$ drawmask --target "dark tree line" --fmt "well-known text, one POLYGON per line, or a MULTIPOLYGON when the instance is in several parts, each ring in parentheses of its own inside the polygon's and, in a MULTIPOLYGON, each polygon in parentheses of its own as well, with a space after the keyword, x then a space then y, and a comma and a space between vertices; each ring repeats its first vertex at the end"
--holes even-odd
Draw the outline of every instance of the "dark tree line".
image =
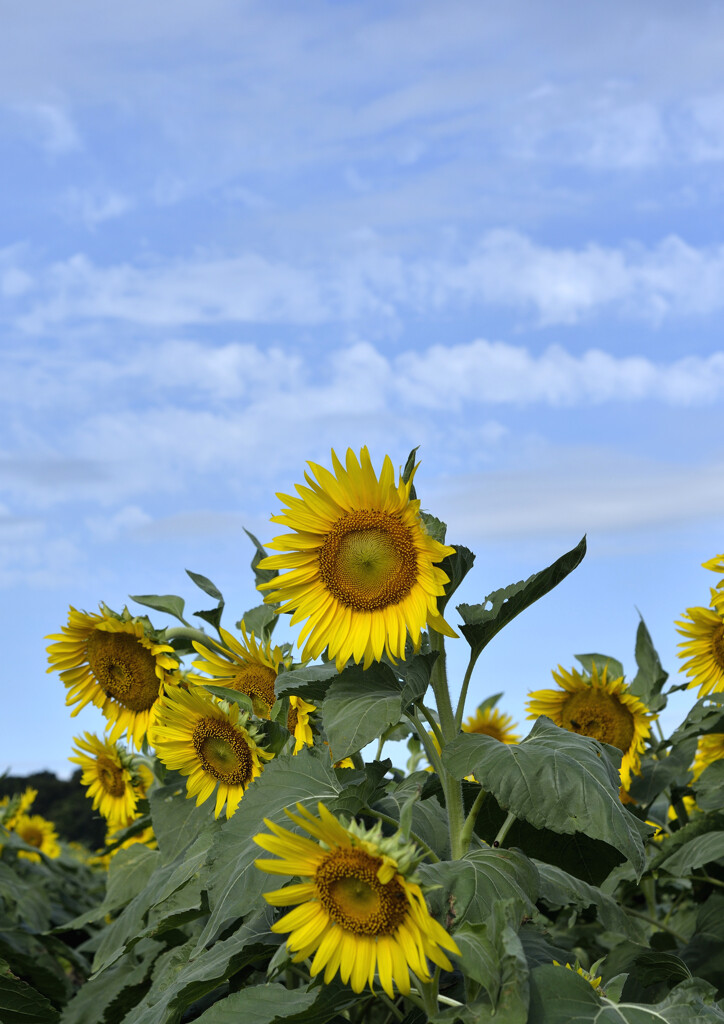
POLYGON ((36 789, 38 794, 29 813, 36 813, 53 822, 61 840, 81 842, 92 851, 104 845, 106 827, 104 819, 92 809, 92 801, 86 797, 86 789, 81 784, 81 769, 77 768, 69 781, 59 779, 54 773, 47 770, 23 776, 6 775, 0 778, 0 798, 21 793, 28 787, 36 789))

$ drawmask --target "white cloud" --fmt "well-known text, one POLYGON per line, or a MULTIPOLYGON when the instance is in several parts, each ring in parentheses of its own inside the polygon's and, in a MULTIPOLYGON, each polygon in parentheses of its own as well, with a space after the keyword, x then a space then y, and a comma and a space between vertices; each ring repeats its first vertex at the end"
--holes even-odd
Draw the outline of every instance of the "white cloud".
POLYGON ((62 156, 81 148, 81 140, 76 127, 68 110, 60 105, 52 103, 34 103, 19 109, 28 121, 33 135, 39 145, 51 156, 62 156))
POLYGON ((131 198, 114 190, 96 190, 73 187, 66 191, 61 202, 61 208, 67 216, 74 220, 80 220, 88 230, 93 230, 101 223, 121 216, 130 210, 134 204, 131 198))
POLYGON ((111 514, 103 516, 92 516, 86 518, 85 523, 93 539, 99 542, 107 542, 116 540, 120 536, 127 533, 133 533, 149 525, 153 518, 136 505, 126 505, 111 514))

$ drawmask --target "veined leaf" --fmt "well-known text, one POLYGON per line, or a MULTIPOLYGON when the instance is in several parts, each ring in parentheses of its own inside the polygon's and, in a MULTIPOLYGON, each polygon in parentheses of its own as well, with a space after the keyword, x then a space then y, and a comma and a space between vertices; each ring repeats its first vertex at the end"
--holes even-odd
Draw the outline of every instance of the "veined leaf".
POLYGON ((187 624, 183 616, 185 605, 184 599, 176 595, 129 595, 130 600, 142 605, 173 616, 185 624, 187 624))
POLYGON ((323 722, 334 760, 338 761, 358 751, 375 739, 388 727, 397 723, 401 716, 401 700, 402 690, 392 670, 386 665, 380 663, 366 671, 359 666, 350 666, 328 687, 323 706, 323 722))

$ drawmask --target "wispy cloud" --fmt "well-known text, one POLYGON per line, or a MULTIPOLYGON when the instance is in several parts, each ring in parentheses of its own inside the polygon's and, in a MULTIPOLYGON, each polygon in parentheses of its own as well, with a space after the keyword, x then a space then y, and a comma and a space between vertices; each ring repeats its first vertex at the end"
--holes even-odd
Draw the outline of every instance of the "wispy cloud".
POLYGON ((114 190, 82 188, 74 186, 65 191, 60 203, 60 211, 71 220, 79 220, 87 229, 92 231, 103 222, 114 219, 123 215, 133 208, 134 202, 130 197, 114 190))

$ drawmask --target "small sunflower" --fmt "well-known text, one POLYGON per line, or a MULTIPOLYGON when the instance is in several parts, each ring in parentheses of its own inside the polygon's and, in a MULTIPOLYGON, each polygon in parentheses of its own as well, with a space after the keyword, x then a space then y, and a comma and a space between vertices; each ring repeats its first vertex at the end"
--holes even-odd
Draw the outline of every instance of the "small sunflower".
POLYGON ((38 815, 19 814, 15 819, 11 830, 22 838, 24 842, 37 849, 39 853, 18 850, 18 857, 34 862, 41 862, 40 852, 52 859, 58 858, 61 852, 56 831, 53 823, 38 815))
POLYGON ((154 716, 156 703, 163 685, 178 666, 172 647, 155 641, 141 620, 131 618, 126 611, 123 616, 118 616, 102 605, 100 614, 81 612, 70 606, 68 626, 62 628, 62 632, 46 638, 56 641, 48 646, 49 671, 58 670, 67 690, 66 705, 77 705, 71 713, 73 717, 89 703, 96 704, 109 721, 110 739, 115 742, 125 731, 130 742, 140 747, 154 716))
POLYGON ((21 816, 27 815, 39 792, 31 787, 27 787, 22 794, 16 794, 12 796, 6 796, 0 799, 0 822, 8 829, 12 829, 16 819, 21 816))
POLYGON ((693 773, 693 781, 697 781, 705 769, 715 762, 724 759, 724 733, 711 733, 700 737, 692 769, 693 773))
POLYGON ((253 837, 257 845, 282 859, 262 859, 255 861, 257 868, 275 874, 301 877, 303 881, 266 894, 265 899, 274 906, 297 906, 272 926, 274 933, 290 933, 286 943, 296 963, 314 954, 310 972, 313 977, 324 971, 324 983, 329 984, 339 971, 341 980, 359 994, 367 984, 371 989, 376 972, 387 996, 394 998, 394 985, 404 996, 410 993, 410 970, 423 982, 431 980, 427 960, 449 971, 453 968, 444 951, 459 953, 456 943, 429 913, 419 885, 411 872, 419 857, 413 844, 402 844, 397 837, 383 838, 379 826, 369 832, 352 823, 346 827, 320 803, 317 818, 297 803, 298 814, 286 811, 291 820, 311 835, 315 842, 264 819, 273 836, 265 833, 253 837))
MULTIPOLYGON (((157 849, 157 842, 153 827, 149 826, 131 836, 107 853, 100 853, 88 860, 90 864, 103 867, 107 869, 114 856, 121 851, 137 844, 145 845, 150 849, 157 849)), ((105 842, 106 847, 110 846, 116 841, 123 829, 109 828, 106 833, 105 842)))
POLYGON ((296 756, 304 746, 313 746, 313 736, 311 727, 309 723, 309 716, 317 707, 305 701, 301 697, 290 695, 289 700, 289 709, 287 717, 287 729, 295 739, 295 746, 293 752, 296 756))
POLYGON ((689 688, 699 686, 699 697, 724 690, 724 595, 711 588, 712 603, 710 608, 698 607, 688 608, 682 621, 676 622, 677 630, 686 639, 678 644, 681 649, 678 656, 683 659, 688 659, 680 670, 690 677, 689 688))
MULTIPOLYGON (((585 970, 576 959, 575 965, 568 963, 564 965, 556 960, 552 960, 555 966, 564 967, 576 973, 587 981, 594 990, 598 990, 602 982, 602 977, 597 975, 594 968, 598 965, 594 965, 591 971, 585 970)), ((598 961, 599 966, 601 961, 598 961)))
POLYGON ((289 571, 261 585, 267 603, 281 603, 280 612, 292 612, 291 625, 306 620, 298 639, 299 648, 305 642, 302 660, 317 659, 327 647, 340 672, 350 658, 367 668, 385 652, 391 659, 404 658, 407 634, 416 646, 426 625, 448 636, 457 636, 438 612, 437 602, 449 577, 435 565, 455 550, 429 537, 419 513, 420 501, 409 498, 413 478, 395 484, 392 461, 386 456, 378 479, 365 446, 358 459, 350 448, 347 453, 345 470, 333 450, 332 458, 335 474, 314 463, 309 464, 317 480, 304 473, 308 486, 296 485, 299 496, 277 495, 288 507, 271 521, 290 528, 295 532, 277 537, 268 546, 283 553, 267 557, 258 564, 261 569, 289 571))
POLYGON ((607 677, 607 665, 599 675, 594 662, 590 678, 574 668, 568 673, 559 665, 559 671, 551 674, 562 689, 537 691, 529 693, 528 718, 535 718, 541 715, 547 716, 557 725, 575 733, 589 736, 618 748, 623 755, 620 771, 621 784, 626 790, 630 787, 631 774, 640 774, 640 754, 644 750, 645 740, 650 734, 651 722, 656 718, 638 698, 631 694, 622 677, 610 681, 607 677))
POLYGON ((173 686, 160 700, 156 723, 149 738, 156 749, 157 756, 169 767, 187 776, 187 798, 196 797, 197 807, 217 790, 214 815, 217 819, 225 803, 227 819, 235 812, 247 787, 263 771, 263 761, 274 757, 256 743, 256 730, 250 724, 250 717, 236 705, 227 706, 213 699, 202 690, 188 691, 173 686))
POLYGON ((492 737, 503 743, 512 744, 519 742, 520 736, 513 731, 517 726, 510 715, 504 713, 493 707, 484 704, 479 707, 474 715, 467 718, 462 725, 463 732, 487 735, 492 737))
MULTIPOLYGON (((227 647, 223 647, 210 638, 207 645, 193 641, 194 649, 206 659, 193 662, 195 668, 211 677, 215 684, 247 694, 251 699, 255 714, 260 718, 269 719, 275 700, 275 681, 283 660, 282 652, 279 647, 271 648, 271 642, 258 643, 253 632, 248 636, 242 619, 240 626, 243 638, 242 644, 222 627, 219 631, 227 647)), ((188 674, 191 682, 202 685, 210 681, 202 676, 188 674)))
POLYGON ((145 766, 138 764, 118 745, 102 739, 86 731, 83 738, 75 737, 77 748, 72 748, 75 756, 68 759, 82 768, 81 784, 87 787, 87 796, 93 800, 93 810, 99 810, 111 827, 121 828, 127 826, 136 816, 137 801, 144 796, 151 780, 151 773, 145 766))

